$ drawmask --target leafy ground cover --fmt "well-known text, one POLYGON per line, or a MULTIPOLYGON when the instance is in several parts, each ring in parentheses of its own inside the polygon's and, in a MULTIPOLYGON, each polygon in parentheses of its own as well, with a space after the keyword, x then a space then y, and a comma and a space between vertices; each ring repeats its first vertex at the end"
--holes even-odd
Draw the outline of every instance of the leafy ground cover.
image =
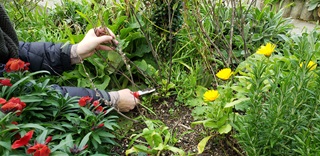
POLYGON ((282 18, 282 12, 275 11, 270 1, 266 1, 265 7, 260 10, 254 7, 253 3, 243 3, 239 1, 208 1, 204 0, 190 1, 173 0, 164 2, 156 0, 150 1, 85 1, 77 2, 66 0, 53 10, 37 6, 36 1, 21 1, 5 1, 4 5, 15 24, 19 39, 25 41, 44 41, 77 43, 81 40, 87 30, 101 25, 107 26, 115 33, 120 44, 117 50, 110 52, 100 52, 77 66, 75 70, 58 76, 47 75, 46 71, 31 73, 26 70, 27 64, 21 68, 8 71, 1 80, 1 109, 0 154, 5 155, 17 155, 34 154, 40 151, 38 147, 43 147, 45 153, 52 155, 272 155, 319 155, 319 92, 319 71, 317 67, 319 55, 319 33, 315 31, 297 36, 288 33, 293 28, 288 19, 282 18), (135 110, 122 116, 111 108, 101 108, 98 101, 91 103, 85 102, 89 97, 82 99, 64 97, 47 88, 51 83, 92 88, 92 82, 97 89, 112 90, 127 88, 137 90, 151 87, 156 89, 155 93, 141 97, 141 103, 135 110), (6 109, 13 103, 20 107, 13 109, 6 109), (25 142, 18 138, 29 138, 25 142))

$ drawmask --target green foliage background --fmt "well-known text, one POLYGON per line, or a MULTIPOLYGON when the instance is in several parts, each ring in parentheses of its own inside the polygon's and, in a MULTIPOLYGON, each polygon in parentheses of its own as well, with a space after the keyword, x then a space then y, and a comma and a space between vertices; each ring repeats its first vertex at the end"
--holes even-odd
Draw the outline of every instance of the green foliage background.
MULTIPOLYGON (((319 69, 310 72, 306 66, 300 67, 301 63, 311 61, 317 62, 319 57, 319 33, 315 31, 297 36, 290 33, 293 27, 289 19, 282 18, 282 12, 275 11, 269 4, 260 10, 251 4, 234 4, 233 8, 221 1, 207 1, 203 0, 189 1, 185 0, 159 1, 130 1, 122 0, 118 3, 111 1, 89 1, 83 0, 79 2, 64 0, 62 4, 54 9, 40 7, 21 0, 13 2, 4 3, 15 25, 20 40, 28 42, 42 41, 78 43, 89 29, 102 25, 108 26, 116 34, 121 47, 127 58, 126 63, 117 51, 107 52, 101 52, 101 56, 96 55, 83 61, 84 66, 78 64, 74 71, 66 72, 58 77, 52 76, 45 77, 61 85, 68 85, 92 88, 84 71, 88 71, 90 77, 98 89, 113 90, 124 88, 130 88, 134 90, 150 87, 156 87, 158 92, 148 98, 144 98, 146 108, 152 112, 152 103, 167 104, 167 99, 175 99, 170 106, 178 111, 180 107, 186 107, 190 109, 195 120, 193 125, 202 124, 205 131, 197 132, 206 137, 199 143, 198 152, 203 151, 205 145, 216 145, 219 140, 226 140, 228 135, 234 137, 239 144, 238 155, 319 155, 319 103, 318 82, 319 69), (275 43, 277 47, 275 53, 269 58, 254 54, 258 48, 268 42, 275 43), (221 96, 215 101, 208 104, 203 102, 203 93, 209 89, 217 89, 221 96), (235 73, 232 80, 224 81, 217 79, 216 74, 220 69, 230 67, 235 73), (217 135, 221 136, 214 140, 210 139, 217 135), (105 5, 110 2, 114 5, 105 5)), ((185 154, 190 151, 179 150, 176 146, 176 138, 168 131, 168 127, 151 120, 143 120, 147 126, 144 130, 135 133, 127 152, 132 153, 142 152, 152 154, 170 151, 174 153, 185 154), (144 145, 135 141, 139 138, 147 140, 144 145), (156 137, 156 142, 149 141, 156 137), (146 145, 153 147, 151 151, 146 145)), ((93 136, 91 145, 97 147, 99 138, 93 136)), ((76 139, 78 144, 87 133, 83 133, 76 139)), ((100 151, 89 151, 99 153, 110 148, 106 147, 100 151)), ((70 139, 70 135, 58 136, 70 139)), ((39 121, 44 117, 38 114, 39 121)))

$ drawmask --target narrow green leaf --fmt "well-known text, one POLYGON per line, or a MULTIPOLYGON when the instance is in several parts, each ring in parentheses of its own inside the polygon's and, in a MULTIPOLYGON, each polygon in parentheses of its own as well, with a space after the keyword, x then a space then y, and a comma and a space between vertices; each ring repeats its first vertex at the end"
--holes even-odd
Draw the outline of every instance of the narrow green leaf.
POLYGON ((47 129, 42 126, 37 124, 24 124, 20 126, 22 127, 20 128, 34 128, 42 130, 46 130, 47 129))
POLYGON ((87 143, 92 132, 89 133, 84 137, 80 143, 79 147, 80 149, 84 147, 87 143))
POLYGON ((179 156, 185 156, 186 155, 184 151, 183 150, 176 147, 170 146, 168 146, 165 148, 175 153, 179 153, 179 156))
POLYGON ((232 102, 226 104, 224 108, 227 108, 232 107, 242 102, 247 101, 251 98, 242 98, 237 100, 236 100, 232 102))
POLYGON ((51 151, 52 153, 59 149, 65 145, 68 144, 74 140, 67 140, 69 141, 65 141, 59 142, 61 143, 53 147, 55 148, 51 149, 51 151))

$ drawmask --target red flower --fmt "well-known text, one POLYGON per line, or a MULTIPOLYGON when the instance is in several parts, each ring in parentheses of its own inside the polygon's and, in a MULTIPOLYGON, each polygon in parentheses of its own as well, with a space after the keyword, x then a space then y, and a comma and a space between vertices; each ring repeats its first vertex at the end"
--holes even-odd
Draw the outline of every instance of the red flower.
POLYGON ((0 104, 5 104, 6 102, 6 100, 2 98, 0 98, 0 104))
POLYGON ((102 112, 104 108, 101 106, 100 105, 99 101, 97 100, 93 102, 93 104, 96 108, 95 112, 97 113, 101 113, 102 112))
POLYGON ((29 154, 34 153, 33 156, 49 156, 51 151, 50 150, 47 145, 43 144, 37 144, 27 149, 27 153, 29 154))
POLYGON ((30 69, 27 67, 31 64, 30 63, 26 63, 23 61, 19 59, 12 58, 6 63, 5 68, 6 72, 20 71, 24 71, 30 69))
POLYGON ((93 99, 88 96, 83 96, 85 97, 81 97, 79 101, 79 105, 82 107, 83 107, 93 99))
POLYGON ((19 147, 27 145, 30 139, 32 138, 33 134, 34 131, 32 130, 28 132, 21 138, 22 139, 17 140, 12 144, 11 148, 14 149, 19 148, 19 147))
POLYGON ((14 97, 12 97, 7 103, 3 104, 4 105, 0 108, 5 112, 19 111, 17 113, 18 117, 19 116, 24 108, 26 107, 26 104, 24 102, 20 102, 22 101, 18 98, 14 97))
POLYGON ((0 82, 1 85, 6 86, 12 86, 11 82, 10 81, 12 80, 8 79, 1 79, 0 82))

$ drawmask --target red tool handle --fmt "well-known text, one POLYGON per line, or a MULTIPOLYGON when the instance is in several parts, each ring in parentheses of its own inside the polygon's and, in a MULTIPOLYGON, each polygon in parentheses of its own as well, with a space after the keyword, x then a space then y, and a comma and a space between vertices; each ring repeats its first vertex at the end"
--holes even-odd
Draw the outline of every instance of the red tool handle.
POLYGON ((133 92, 133 96, 136 98, 139 98, 140 95, 139 92, 133 92))

